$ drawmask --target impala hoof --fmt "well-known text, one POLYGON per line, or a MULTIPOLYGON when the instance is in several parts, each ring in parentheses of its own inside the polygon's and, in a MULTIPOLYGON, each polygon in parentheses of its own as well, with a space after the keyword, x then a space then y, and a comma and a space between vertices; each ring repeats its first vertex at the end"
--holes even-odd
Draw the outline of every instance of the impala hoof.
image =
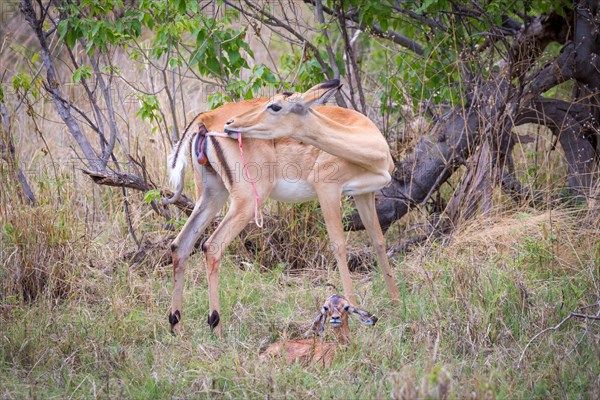
POLYGON ((220 317, 218 312, 215 310, 213 310, 211 314, 208 316, 207 321, 208 325, 210 326, 211 330, 214 330, 218 325, 220 321, 220 317))
POLYGON ((168 319, 171 327, 171 331, 174 335, 178 330, 179 332, 178 326, 180 325, 178 325, 181 320, 181 314, 179 310, 177 310, 173 313, 169 313, 168 319))

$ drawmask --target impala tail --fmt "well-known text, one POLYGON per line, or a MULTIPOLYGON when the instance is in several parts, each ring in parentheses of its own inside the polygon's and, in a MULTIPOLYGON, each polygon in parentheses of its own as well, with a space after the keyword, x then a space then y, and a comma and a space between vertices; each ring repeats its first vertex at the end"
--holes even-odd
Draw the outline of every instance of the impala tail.
POLYGON ((184 185, 185 169, 188 161, 186 151, 191 148, 193 142, 193 147, 196 151, 191 151, 190 155, 196 154, 201 165, 206 162, 206 156, 203 150, 207 130, 202 122, 200 114, 192 120, 184 132, 180 140, 175 145, 172 152, 167 159, 170 185, 174 190, 174 195, 170 198, 163 198, 163 204, 172 204, 178 201, 183 191, 184 185))

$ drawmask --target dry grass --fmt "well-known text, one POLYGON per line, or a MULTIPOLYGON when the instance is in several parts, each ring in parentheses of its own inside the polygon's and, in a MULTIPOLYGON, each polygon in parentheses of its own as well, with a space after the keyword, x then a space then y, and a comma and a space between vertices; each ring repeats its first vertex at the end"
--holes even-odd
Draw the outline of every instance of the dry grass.
MULTIPOLYGON (((122 212, 117 206, 102 228, 91 228, 92 220, 72 218, 57 244, 63 252, 53 251, 51 238, 60 227, 61 211, 32 213, 4 207, 3 221, 19 221, 20 227, 37 226, 27 232, 43 250, 38 259, 69 267, 68 288, 58 297, 51 282, 40 288, 36 301, 24 302, 22 297, 3 298, 0 358, 2 397, 113 397, 140 398, 189 397, 244 398, 284 397, 381 398, 447 398, 598 397, 600 333, 595 325, 576 319, 555 333, 544 335, 528 349, 519 370, 515 365, 525 344, 539 331, 558 322, 572 310, 595 301, 598 295, 598 236, 596 227, 581 228, 580 213, 568 210, 543 211, 527 210, 465 224, 448 245, 430 243, 394 262, 401 277, 402 300, 399 306, 390 305, 378 273, 353 274, 362 306, 374 310, 381 319, 374 329, 366 329, 353 321, 354 343, 336 356, 331 368, 259 362, 259 348, 282 337, 299 337, 308 330, 316 308, 334 289, 326 284, 337 284, 337 271, 318 267, 293 273, 287 262, 267 270, 250 255, 231 250, 222 269, 224 341, 213 338, 204 322, 207 308, 206 285, 201 257, 194 255, 186 276, 184 338, 170 336, 166 319, 171 287, 171 268, 151 259, 132 268, 120 258, 126 236, 122 212), (121 234, 101 234, 108 228, 121 234)), ((2 287, 11 288, 9 276, 3 275, 2 287)), ((360 235, 349 235, 354 245, 360 244, 360 235)), ((1 259, 6 271, 14 258, 1 259)), ((148 225, 153 216, 137 217, 148 225)))
MULTIPOLYGON (((172 284, 171 267, 163 263, 162 254, 150 253, 144 262, 132 263, 123 257, 136 248, 129 234, 120 191, 91 185, 75 167, 68 137, 49 104, 35 104, 44 119, 42 129, 57 165, 57 177, 39 139, 31 137, 32 123, 24 113, 17 114, 14 122, 17 146, 41 205, 31 209, 17 200, 15 183, 5 164, 1 164, 0 209, 0 398, 307 398, 600 398, 600 332, 597 324, 575 318, 556 332, 545 334, 529 347, 519 370, 515 364, 528 341, 542 329, 556 324, 572 311, 600 299, 600 248, 597 209, 566 209, 515 208, 499 201, 491 217, 472 220, 461 226, 448 243, 431 241, 393 260, 403 298, 398 306, 390 303, 379 273, 366 269, 352 274, 361 304, 381 317, 374 329, 366 329, 353 322, 354 343, 336 356, 331 368, 258 362, 259 348, 281 337, 297 337, 308 331, 315 310, 339 283, 317 206, 313 203, 298 206, 272 205, 265 213, 271 216, 262 232, 251 229, 231 246, 222 266, 221 293, 225 339, 217 341, 204 321, 208 310, 204 265, 200 255, 194 255, 186 274, 184 317, 185 337, 171 337, 167 320, 172 284)), ((135 118, 135 103, 121 111, 130 124, 124 132, 141 142, 129 144, 144 149, 150 173, 166 182, 164 163, 168 147, 135 118)), ((129 193, 133 226, 141 241, 158 242, 173 235, 142 200, 140 194, 129 193)), ((185 89, 195 112, 203 108, 198 84, 185 89)), ((348 234, 351 249, 365 249, 364 234, 348 234)), ((129 79, 147 80, 141 71, 129 68, 129 79)), ((398 241, 403 229, 388 234, 389 243, 398 241)))

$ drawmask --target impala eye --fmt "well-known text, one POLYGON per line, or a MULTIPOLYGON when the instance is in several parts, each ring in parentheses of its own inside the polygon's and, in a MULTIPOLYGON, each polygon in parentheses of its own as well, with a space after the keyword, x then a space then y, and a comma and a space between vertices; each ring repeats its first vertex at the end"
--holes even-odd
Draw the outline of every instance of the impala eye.
POLYGON ((325 312, 329 311, 329 307, 325 305, 324 307, 323 305, 323 309, 325 312))
POLYGON ((343 307, 343 311, 345 312, 348 312, 350 307, 350 305, 346 305, 343 307))
POLYGON ((282 108, 282 107, 276 104, 272 104, 267 107, 267 108, 273 110, 271 111, 277 112, 281 110, 282 108))

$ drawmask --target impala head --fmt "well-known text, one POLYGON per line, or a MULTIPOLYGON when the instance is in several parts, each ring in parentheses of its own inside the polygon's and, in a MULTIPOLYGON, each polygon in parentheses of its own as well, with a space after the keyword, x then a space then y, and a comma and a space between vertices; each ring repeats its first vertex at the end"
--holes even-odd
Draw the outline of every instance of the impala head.
POLYGON ((325 330, 325 325, 328 319, 331 327, 336 328, 347 327, 348 321, 348 317, 350 314, 357 315, 360 321, 368 325, 375 325, 378 319, 377 317, 366 311, 352 306, 348 300, 343 296, 335 294, 326 299, 320 312, 316 317, 313 323, 312 328, 317 334, 321 334, 325 330))
POLYGON ((291 93, 277 94, 267 102, 259 105, 252 109, 229 120, 225 125, 224 130, 230 137, 235 138, 240 134, 244 137, 262 139, 275 139, 290 136, 295 129, 301 129, 304 118, 310 111, 311 106, 324 104, 341 87, 339 79, 335 79, 316 85, 303 94, 297 93, 291 93))

